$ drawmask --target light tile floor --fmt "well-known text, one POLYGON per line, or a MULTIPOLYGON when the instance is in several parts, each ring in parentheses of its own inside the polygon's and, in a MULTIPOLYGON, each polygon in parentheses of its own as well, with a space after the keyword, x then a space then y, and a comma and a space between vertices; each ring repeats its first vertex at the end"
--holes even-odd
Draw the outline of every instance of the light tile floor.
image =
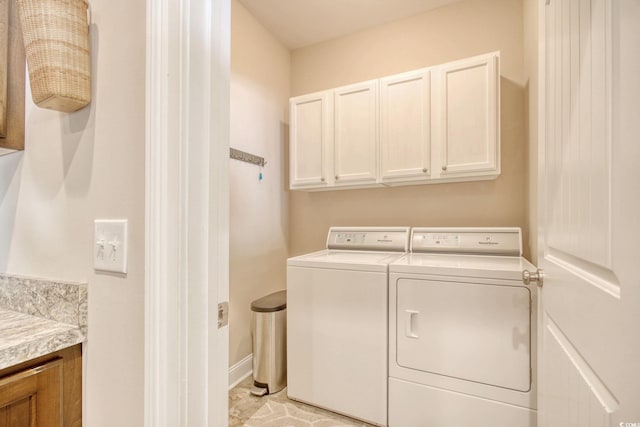
POLYGON ((229 396, 229 427, 236 427, 291 427, 301 427, 305 426, 322 427, 372 427, 372 425, 311 406, 287 399, 286 389, 274 394, 261 397, 257 397, 249 393, 253 381, 251 375, 230 391, 229 396))

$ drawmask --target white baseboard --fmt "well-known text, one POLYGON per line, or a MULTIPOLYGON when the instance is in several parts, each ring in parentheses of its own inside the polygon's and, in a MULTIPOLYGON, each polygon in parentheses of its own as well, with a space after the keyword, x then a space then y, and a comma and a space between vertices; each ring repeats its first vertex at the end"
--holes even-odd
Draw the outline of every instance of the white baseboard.
POLYGON ((252 374, 252 361, 254 355, 250 354, 244 358, 240 361, 229 368, 229 387, 230 391, 233 388, 243 380, 252 374))

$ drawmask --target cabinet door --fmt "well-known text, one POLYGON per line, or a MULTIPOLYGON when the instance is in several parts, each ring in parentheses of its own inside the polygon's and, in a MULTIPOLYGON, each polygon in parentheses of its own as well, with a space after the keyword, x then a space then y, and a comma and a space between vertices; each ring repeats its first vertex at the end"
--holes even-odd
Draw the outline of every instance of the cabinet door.
POLYGON ((430 97, 430 73, 427 69, 384 78, 380 80, 380 107, 381 133, 380 137, 381 165, 381 176, 382 182, 389 183, 396 181, 416 181, 428 179, 429 174, 431 150, 430 97))
POLYGON ((440 173, 443 178, 469 175, 498 174, 500 170, 499 157, 499 88, 498 57, 496 53, 442 65, 439 69, 440 75, 439 88, 440 96, 439 111, 440 115, 441 169, 440 173))
POLYGON ((320 188, 327 185, 326 173, 330 173, 327 168, 327 162, 330 158, 330 150, 332 143, 332 119, 331 92, 321 92, 290 99, 290 188, 320 188))
POLYGON ((377 80, 375 80, 339 88, 334 90, 335 125, 334 130, 334 177, 336 186, 342 185, 375 183, 377 179, 377 80))
POLYGON ((61 358, 47 363, 0 379, 0 427, 61 427, 62 421, 63 362, 61 358))

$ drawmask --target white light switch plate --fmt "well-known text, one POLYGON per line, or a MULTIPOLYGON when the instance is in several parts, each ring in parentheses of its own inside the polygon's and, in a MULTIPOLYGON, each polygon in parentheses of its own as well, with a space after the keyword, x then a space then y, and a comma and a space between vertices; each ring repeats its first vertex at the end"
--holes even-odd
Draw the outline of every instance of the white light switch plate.
POLYGON ((119 273, 127 273, 127 220, 95 220, 94 225, 94 249, 93 253, 95 270, 119 273))

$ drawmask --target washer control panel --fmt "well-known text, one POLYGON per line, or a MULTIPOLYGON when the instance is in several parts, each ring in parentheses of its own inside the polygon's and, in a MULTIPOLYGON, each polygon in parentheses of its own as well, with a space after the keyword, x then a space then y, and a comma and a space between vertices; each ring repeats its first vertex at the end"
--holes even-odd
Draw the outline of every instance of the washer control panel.
POLYGON ((408 252, 410 231, 409 227, 392 227, 388 228, 378 227, 367 228, 361 227, 350 228, 344 227, 332 227, 329 231, 327 241, 327 249, 352 250, 408 252))
POLYGON ((413 228, 411 239, 411 252, 418 253, 453 253, 522 256, 521 229, 513 228, 413 228))

